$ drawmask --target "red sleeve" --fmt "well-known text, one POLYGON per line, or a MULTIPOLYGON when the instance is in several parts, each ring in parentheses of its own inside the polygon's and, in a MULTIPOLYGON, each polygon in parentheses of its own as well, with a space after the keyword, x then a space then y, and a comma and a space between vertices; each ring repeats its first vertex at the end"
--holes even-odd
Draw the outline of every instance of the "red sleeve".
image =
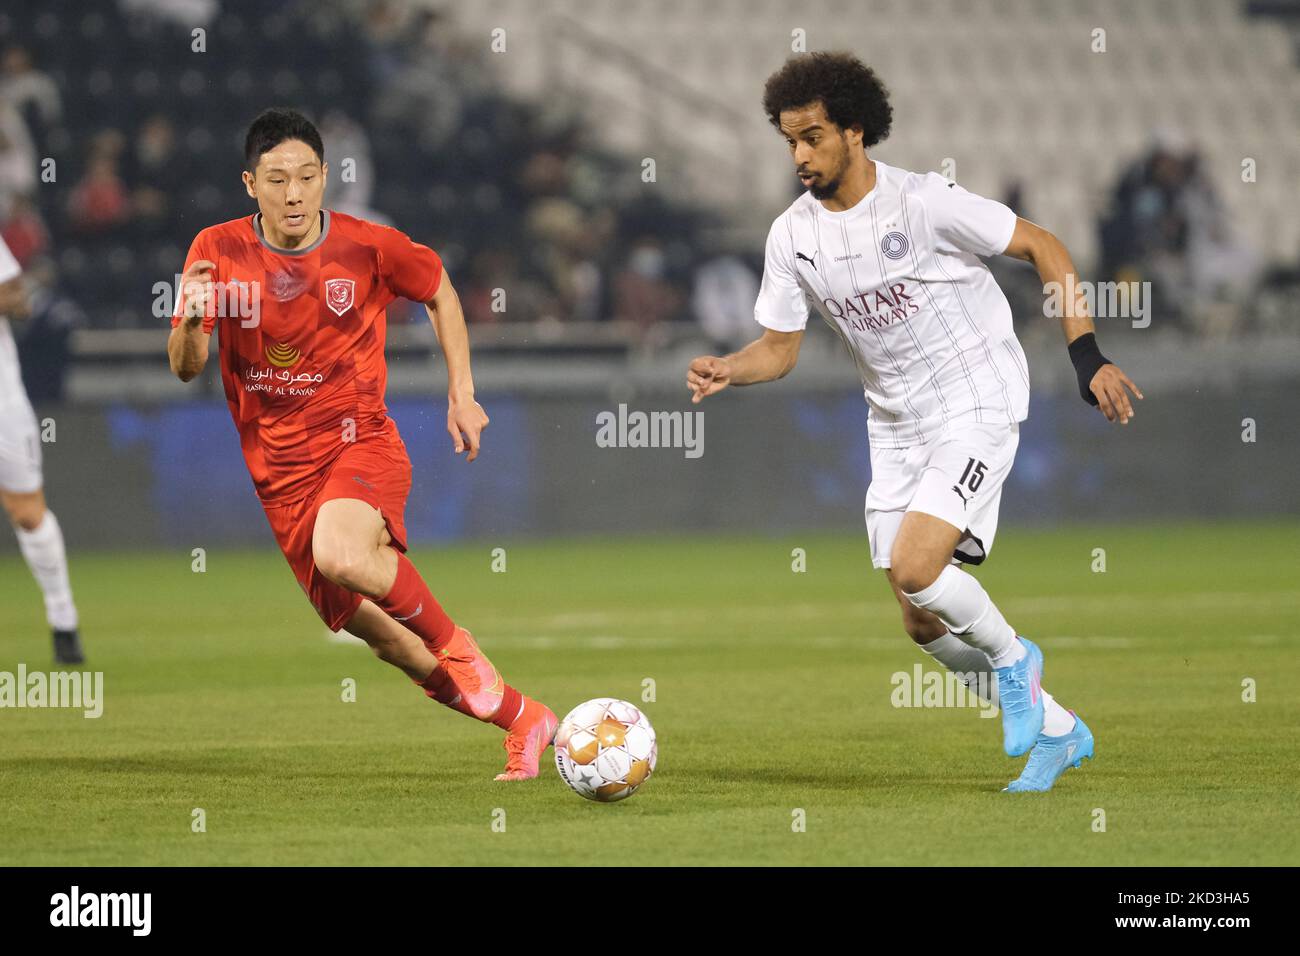
POLYGON ((419 302, 429 302, 441 284, 443 269, 439 256, 429 247, 413 242, 407 235, 390 227, 382 226, 377 228, 381 275, 389 290, 396 296, 419 302))
MULTIPOLYGON (((211 254, 204 232, 200 232, 193 241, 188 252, 182 272, 183 275, 196 260, 206 259, 216 264, 218 261, 216 256, 211 254)), ((184 288, 177 288, 176 293, 176 301, 171 323, 173 328, 180 324, 185 309, 185 292, 184 288)), ((208 310, 213 313, 204 317, 203 324, 203 331, 210 334, 214 329, 216 317, 215 310, 208 310)), ((219 277, 215 269, 212 280, 217 281, 219 277)))

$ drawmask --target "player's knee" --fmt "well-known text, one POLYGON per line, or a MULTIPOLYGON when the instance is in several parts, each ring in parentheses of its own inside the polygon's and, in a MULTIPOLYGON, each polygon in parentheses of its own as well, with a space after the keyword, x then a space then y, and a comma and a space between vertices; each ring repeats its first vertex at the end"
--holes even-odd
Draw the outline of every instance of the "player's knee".
POLYGON ((934 568, 931 562, 906 553, 895 552, 892 556, 891 565, 891 577, 904 594, 915 594, 925 589, 937 579, 943 567, 934 568))
POLYGON ((348 549, 322 545, 317 542, 313 542, 313 559, 317 569, 322 575, 333 583, 352 591, 359 591, 364 577, 365 563, 359 554, 348 549))
POLYGON ((6 496, 3 503, 6 514, 12 525, 21 530, 30 532, 39 527, 44 519, 45 511, 44 503, 35 496, 25 496, 6 496))

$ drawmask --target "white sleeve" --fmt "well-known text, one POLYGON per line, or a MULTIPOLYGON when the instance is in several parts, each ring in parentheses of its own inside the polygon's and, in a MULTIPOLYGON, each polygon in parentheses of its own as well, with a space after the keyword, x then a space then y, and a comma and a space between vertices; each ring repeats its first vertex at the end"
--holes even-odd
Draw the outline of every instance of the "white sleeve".
POLYGON ((935 173, 929 173, 922 179, 919 193, 926 207, 931 225, 938 243, 979 256, 1001 255, 1010 243, 1017 221, 1017 215, 1005 204, 975 194, 935 173))
POLYGON ((2 238, 0 238, 0 283, 5 283, 21 275, 22 270, 17 261, 2 238))
POLYGON ((755 319, 764 327, 781 332, 800 332, 807 326, 808 306, 794 266, 788 220, 784 215, 776 220, 770 230, 766 245, 764 271, 754 311, 755 319))

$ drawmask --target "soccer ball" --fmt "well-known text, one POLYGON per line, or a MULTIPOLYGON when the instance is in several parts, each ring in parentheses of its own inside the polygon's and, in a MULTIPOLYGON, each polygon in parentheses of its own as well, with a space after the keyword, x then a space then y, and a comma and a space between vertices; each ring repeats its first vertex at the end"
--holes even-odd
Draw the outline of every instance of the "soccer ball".
POLYGON ((611 698, 598 698, 578 705, 560 723, 554 741, 555 760, 559 774, 572 789, 585 798, 600 802, 618 801, 632 795, 653 773, 657 757, 656 734, 647 717, 635 706, 625 701, 611 698))

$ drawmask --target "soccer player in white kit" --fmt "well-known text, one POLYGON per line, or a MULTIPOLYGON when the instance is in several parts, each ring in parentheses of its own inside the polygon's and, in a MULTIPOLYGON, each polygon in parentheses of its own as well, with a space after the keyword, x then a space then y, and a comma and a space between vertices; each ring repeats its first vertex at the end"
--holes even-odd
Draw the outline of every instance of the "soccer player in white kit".
MULTIPOLYGON (((770 119, 786 139, 805 192, 775 221, 767 237, 763 280, 754 312, 763 336, 733 355, 698 357, 690 364, 687 381, 695 403, 727 387, 777 380, 793 369, 811 308, 838 333, 859 369, 867 402, 871 477, 864 508, 873 566, 885 571, 901 608, 905 630, 924 651, 1000 704, 1006 754, 1032 754, 1010 791, 1048 791, 1064 770, 1094 755, 1090 728, 1041 689, 1043 658, 1036 644, 1017 634, 976 579, 960 567, 984 561, 995 538, 1001 489, 1013 463, 1020 422, 1028 416, 1029 377, 1006 298, 979 257, 1003 254, 1033 262, 1047 289, 1075 272, 1067 250, 1052 234, 935 173, 912 173, 871 159, 866 152, 888 134, 892 118, 887 92, 873 71, 849 54, 814 53, 793 58, 767 81, 763 103, 770 119)), ((1139 390, 1096 346, 1093 324, 1082 300, 1063 303, 1062 326, 1084 399, 1098 405, 1109 421, 1127 424, 1134 412, 1125 387, 1141 398, 1139 390)))
POLYGON ((0 238, 0 501, 17 535, 21 552, 43 594, 47 620, 53 634, 55 659, 58 663, 78 664, 84 661, 78 633, 78 617, 70 585, 63 534, 55 516, 46 506, 43 490, 41 443, 36 417, 23 385, 10 319, 20 319, 28 313, 28 300, 19 265, 6 244, 0 238))

